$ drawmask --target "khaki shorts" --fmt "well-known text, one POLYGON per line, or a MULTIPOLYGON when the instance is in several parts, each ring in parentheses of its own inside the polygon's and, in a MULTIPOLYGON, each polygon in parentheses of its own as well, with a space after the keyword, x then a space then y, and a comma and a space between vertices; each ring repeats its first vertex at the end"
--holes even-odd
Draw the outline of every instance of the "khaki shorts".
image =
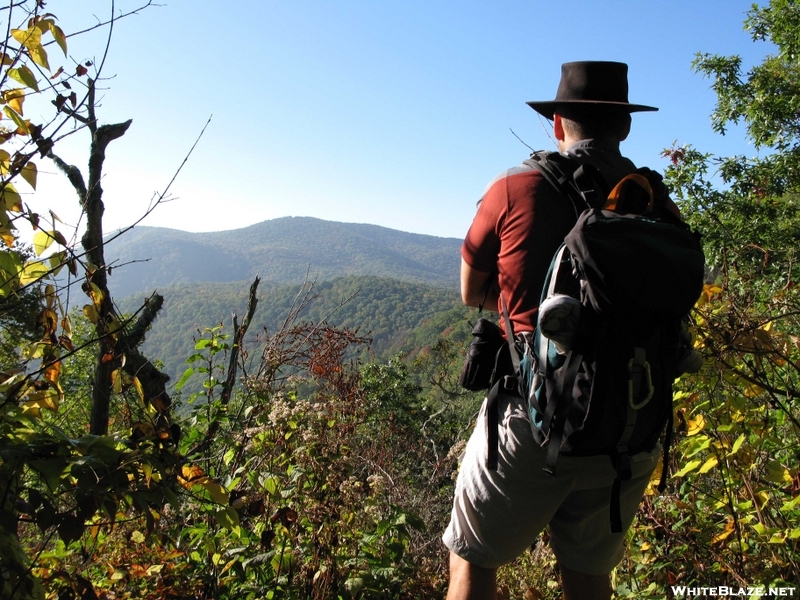
POLYGON ((464 455, 457 482, 451 520, 443 537, 444 544, 454 553, 474 565, 486 568, 495 568, 511 562, 533 544, 545 526, 550 525, 550 544, 559 563, 574 571, 590 575, 603 575, 610 572, 623 558, 625 531, 630 526, 660 455, 660 447, 632 457, 633 478, 622 484, 620 499, 623 533, 610 534, 610 503, 611 487, 616 475, 608 456, 575 457, 559 456, 556 479, 543 472, 547 452, 534 442, 523 399, 510 395, 499 398, 500 424, 497 472, 486 469, 486 443, 485 401, 464 455))

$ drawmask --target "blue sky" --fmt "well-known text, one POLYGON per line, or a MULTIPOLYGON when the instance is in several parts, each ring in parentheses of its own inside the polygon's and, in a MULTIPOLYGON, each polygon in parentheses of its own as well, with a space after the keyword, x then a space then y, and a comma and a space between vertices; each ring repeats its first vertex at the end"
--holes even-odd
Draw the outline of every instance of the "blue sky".
MULTIPOLYGON (((747 66, 760 61, 770 48, 752 41, 742 27, 750 2, 738 0, 636 0, 494 1, 240 0, 236 1, 159 0, 163 3, 117 23, 103 75, 108 78, 98 114, 102 123, 134 119, 130 131, 109 148, 104 182, 107 231, 129 224, 144 213, 154 192, 166 186, 211 114, 210 126, 171 190, 174 200, 158 208, 143 224, 193 231, 223 231, 282 216, 311 216, 335 221, 370 223, 402 230, 446 237, 464 237, 483 187, 499 172, 522 161, 529 153, 511 131, 535 148, 552 149, 548 126, 524 102, 554 97, 562 62, 591 59, 624 61, 630 65, 630 101, 660 107, 660 112, 635 115, 632 134, 622 150, 639 164, 662 169, 666 163, 658 154, 675 141, 719 154, 754 154, 738 130, 722 138, 711 131, 708 118, 715 104, 709 81, 690 70, 696 52, 742 55, 747 66)), ((76 223, 78 216, 76 196, 52 166, 41 160, 40 190, 27 199, 36 210, 53 209, 65 222, 76 223)), ((110 2, 95 0, 50 0, 47 5, 68 33, 109 14, 110 2)), ((71 60, 100 59, 105 45, 101 35, 89 34, 68 40, 71 60)), ((56 148, 63 159, 84 168, 88 154, 87 133, 79 132, 56 148)), ((141 2, 116 0, 117 10, 127 11, 141 2)), ((62 59, 51 46, 51 64, 62 59)))

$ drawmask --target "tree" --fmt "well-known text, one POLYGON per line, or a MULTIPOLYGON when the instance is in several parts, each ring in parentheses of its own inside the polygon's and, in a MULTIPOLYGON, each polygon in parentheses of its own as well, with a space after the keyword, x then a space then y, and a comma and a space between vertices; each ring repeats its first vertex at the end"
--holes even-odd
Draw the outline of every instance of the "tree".
POLYGON ((800 342, 800 301, 796 250, 800 236, 800 6, 793 0, 771 0, 766 6, 753 6, 744 25, 755 41, 771 42, 777 51, 745 73, 740 56, 697 55, 694 70, 712 79, 718 101, 711 119, 713 130, 726 135, 731 124, 741 123, 759 156, 713 157, 687 145, 666 151, 673 163, 666 176, 689 223, 703 235, 710 276, 694 312, 695 344, 706 360, 701 374, 680 379, 676 396, 676 422, 679 434, 672 494, 662 499, 649 498, 631 550, 627 580, 617 589, 634 597, 660 597, 669 585, 693 585, 709 581, 710 571, 731 580, 769 584, 797 583, 800 509, 800 342), (722 183, 710 175, 716 170, 722 183))
MULTIPOLYGON (((177 439, 168 417, 169 400, 164 385, 166 378, 136 350, 162 302, 156 295, 142 308, 135 322, 124 322, 117 313, 107 289, 102 222, 103 205, 101 179, 107 144, 124 134, 131 122, 99 126, 95 111, 95 88, 104 66, 90 61, 71 68, 51 69, 47 46, 54 42, 67 57, 67 38, 53 14, 44 12, 43 0, 10 2, 2 12, 9 21, 1 58, 0 103, 8 123, 0 133, 0 237, 7 247, 0 255, 0 322, 4 324, 0 405, 0 594, 4 598, 42 598, 41 578, 85 596, 92 586, 76 572, 50 577, 46 564, 26 557, 26 549, 40 556, 57 538, 66 548, 82 539, 87 521, 98 527, 113 525, 121 506, 132 507, 152 523, 152 508, 164 505, 177 481, 177 439), (43 218, 26 206, 15 186, 20 179, 35 190, 39 160, 51 158, 75 187, 88 222, 81 249, 71 246, 57 225, 58 217, 43 218), (95 353, 90 431, 68 432, 42 411, 56 412, 66 398, 60 377, 71 356, 94 349, 95 353), (56 275, 65 266, 75 279, 83 271, 82 287, 91 300, 82 311, 95 326, 95 337, 78 347, 73 342, 72 316, 68 313, 56 275), (92 135, 88 178, 85 182, 80 170, 55 155, 58 140, 84 128, 92 135), (108 436, 110 401, 113 393, 121 398, 129 388, 140 401, 128 422, 117 424, 117 431, 108 436), (24 117, 24 105, 48 94, 54 109, 48 122, 34 123, 24 117), (17 226, 26 222, 35 233, 31 251, 17 242, 17 226), (40 540, 25 548, 20 537, 40 540)), ((112 27, 114 21, 125 16, 113 14, 109 21, 87 28, 112 27)), ((148 1, 128 15, 148 7, 148 1)))

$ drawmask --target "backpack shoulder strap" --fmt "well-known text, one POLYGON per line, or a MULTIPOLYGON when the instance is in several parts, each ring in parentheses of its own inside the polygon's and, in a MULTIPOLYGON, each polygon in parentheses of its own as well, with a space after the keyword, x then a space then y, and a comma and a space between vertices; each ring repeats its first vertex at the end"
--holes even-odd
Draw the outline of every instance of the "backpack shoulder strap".
POLYGON ((594 165, 586 164, 581 165, 566 155, 550 151, 539 151, 531 154, 530 158, 524 161, 525 164, 539 171, 545 179, 563 196, 569 198, 572 203, 577 218, 585 209, 602 206, 608 194, 608 189, 604 179, 594 165))

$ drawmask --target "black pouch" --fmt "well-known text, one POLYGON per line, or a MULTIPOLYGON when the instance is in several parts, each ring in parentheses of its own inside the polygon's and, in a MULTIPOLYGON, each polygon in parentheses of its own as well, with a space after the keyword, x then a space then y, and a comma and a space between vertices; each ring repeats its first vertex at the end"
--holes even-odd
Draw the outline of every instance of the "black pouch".
POLYGON ((472 331, 473 339, 470 345, 464 366, 459 378, 459 385, 467 390, 474 391, 487 390, 490 385, 498 352, 505 342, 500 327, 488 319, 480 318, 472 331))

